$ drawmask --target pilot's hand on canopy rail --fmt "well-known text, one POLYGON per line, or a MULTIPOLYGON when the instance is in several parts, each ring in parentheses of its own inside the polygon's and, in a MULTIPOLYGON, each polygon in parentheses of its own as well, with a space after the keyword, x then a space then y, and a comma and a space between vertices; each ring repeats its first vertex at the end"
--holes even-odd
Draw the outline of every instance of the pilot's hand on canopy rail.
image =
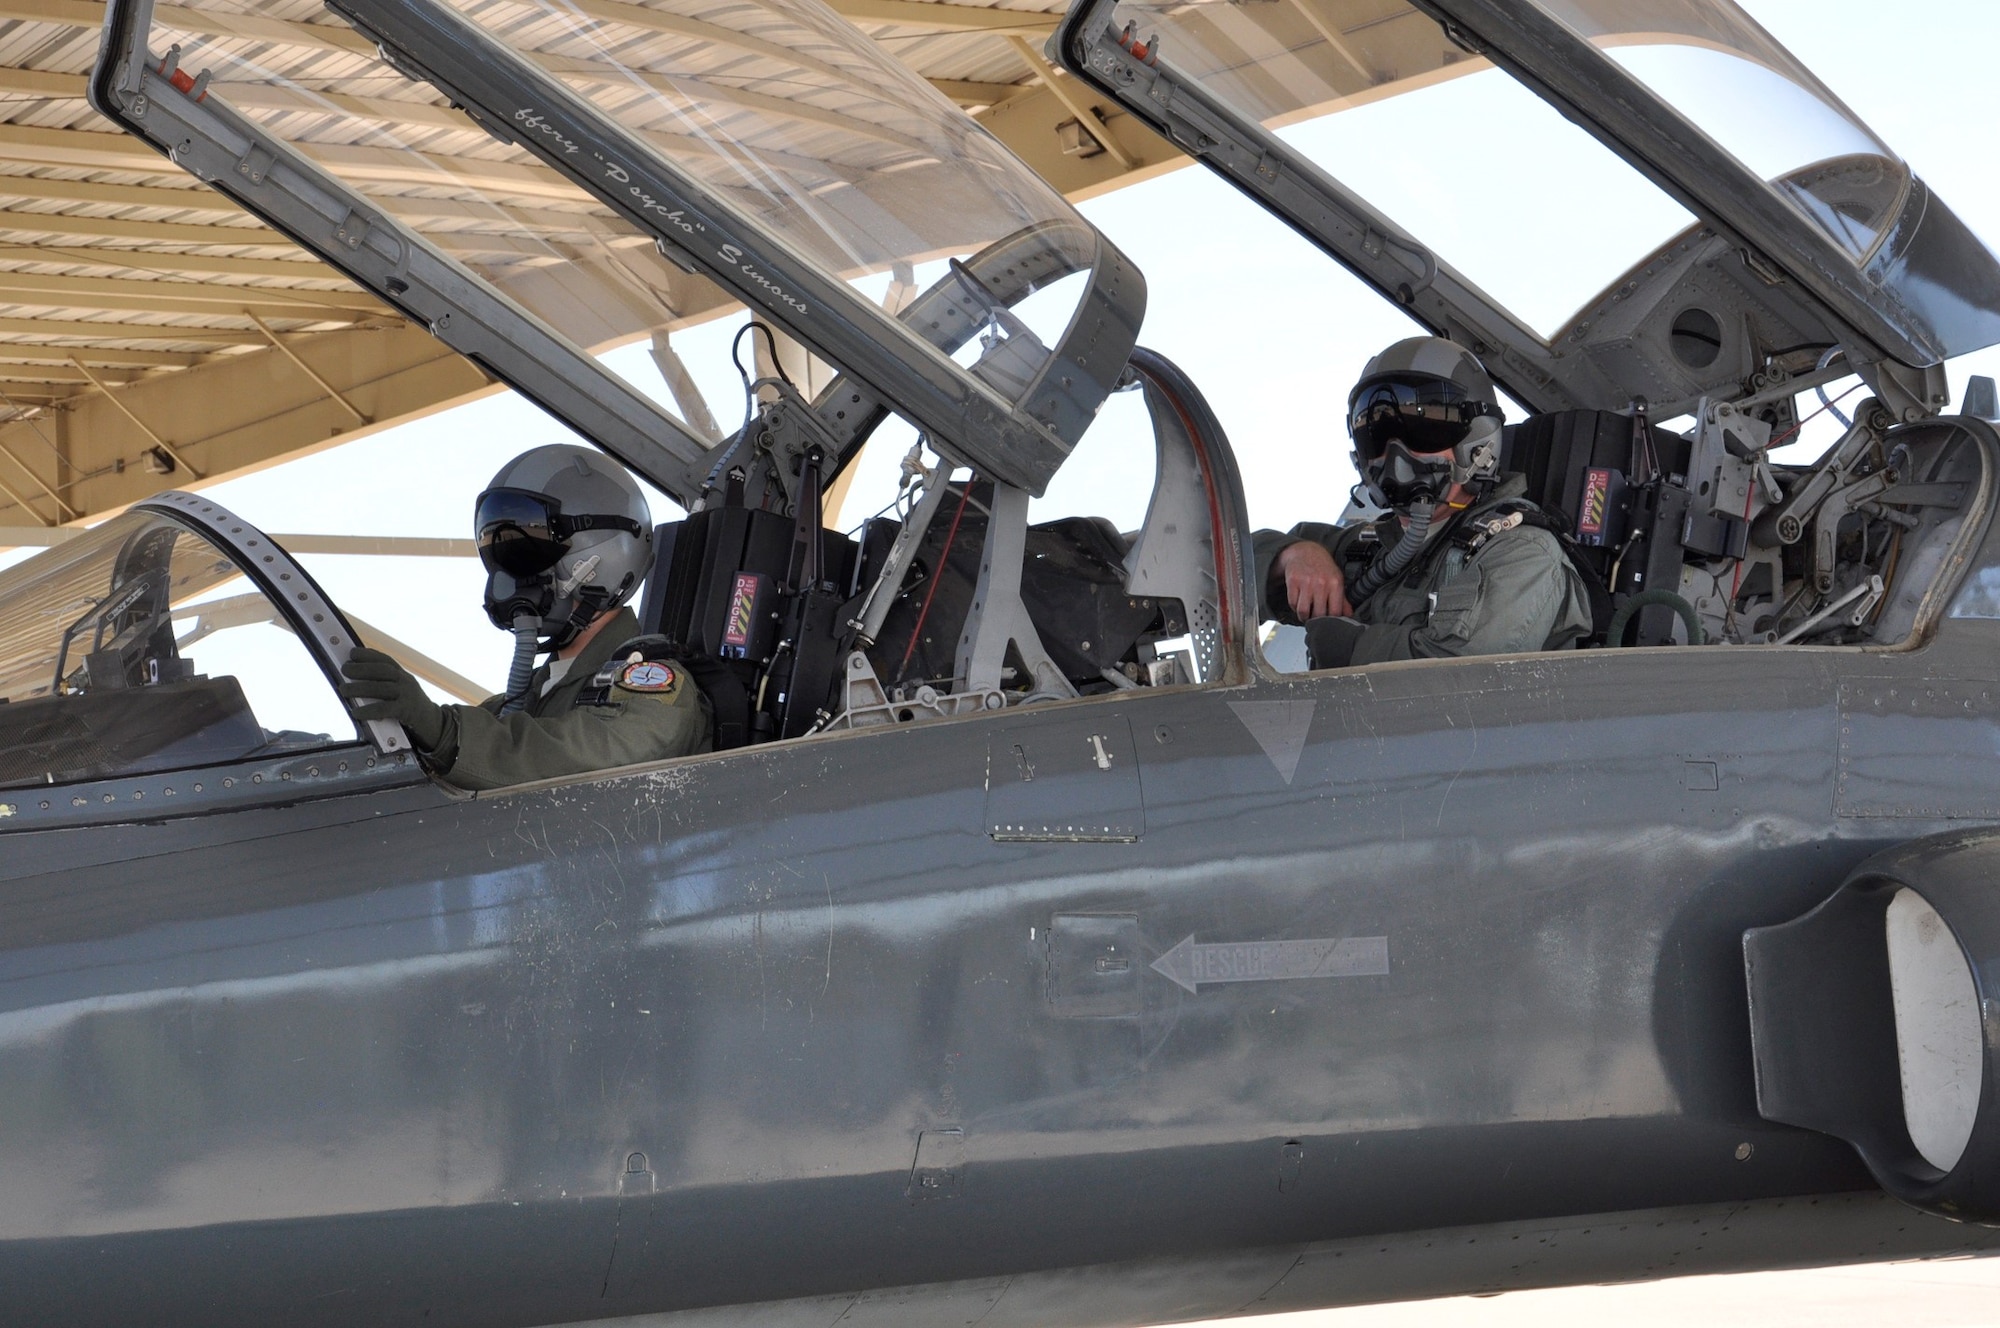
POLYGON ((1284 577, 1288 603, 1297 620, 1304 622, 1319 618, 1352 616, 1353 610, 1346 596, 1344 575, 1329 550, 1317 542, 1303 540, 1286 546, 1276 557, 1276 568, 1284 577))
POLYGON ((445 723, 443 708, 428 697, 418 680, 392 658, 377 650, 356 646, 341 669, 346 680, 338 691, 358 721, 393 720, 401 724, 416 747, 427 752, 436 749, 442 737, 445 723))

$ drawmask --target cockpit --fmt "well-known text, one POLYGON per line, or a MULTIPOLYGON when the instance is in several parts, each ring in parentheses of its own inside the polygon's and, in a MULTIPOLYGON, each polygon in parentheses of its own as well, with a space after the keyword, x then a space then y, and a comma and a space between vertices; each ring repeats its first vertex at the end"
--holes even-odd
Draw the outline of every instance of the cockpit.
MULTIPOLYGON (((332 12, 381 53, 379 96, 342 94, 190 11, 114 2, 92 94, 99 108, 627 465, 687 512, 658 528, 640 623, 699 664, 723 749, 1169 687, 1243 683, 1261 675, 1247 511, 1229 440, 1195 383, 1139 341, 1147 291, 1140 271, 1047 184, 815 0, 774 0, 739 12, 334 0, 332 12), (1143 400, 1154 446, 1152 492, 1136 528, 1083 514, 1035 521, 1029 512, 1115 392, 1143 400), (744 315, 741 423, 694 389, 673 337, 722 313, 744 315), (894 435, 898 478, 881 512, 849 531, 830 528, 830 510, 867 444, 894 435), (643 346, 659 378, 638 374, 606 349, 643 346)), ((1529 414, 1508 427, 1502 454, 1626 612, 1604 645, 1889 645, 1918 638, 1991 506, 1997 444, 1981 422, 1938 417, 1939 356, 2000 337, 2000 305, 1976 289, 1999 269, 1899 161, 1785 54, 1718 4, 1537 4, 1512 27, 1445 22, 1398 4, 1142 5, 1082 0, 1057 36, 1071 70, 1250 194, 1429 328, 1473 348, 1529 414), (1424 191, 1356 150, 1370 105, 1456 80, 1582 105, 1646 95, 1660 115, 1571 145, 1610 181, 1595 204, 1634 221, 1583 262, 1576 292, 1509 294, 1509 265, 1422 229, 1424 191), (1858 371, 1869 387, 1818 458, 1784 457, 1824 383, 1858 371), (1798 111, 1782 152, 1710 117, 1716 83, 1798 111), (1630 166, 1662 124, 1689 123, 1715 158, 1630 166), (1570 88, 1514 50, 1565 41, 1597 62, 1570 88), (1974 293, 1946 307, 1927 284, 1894 282, 1963 259, 1974 293), (1686 181, 1725 171, 1718 204, 1686 181), (1898 300, 1858 296, 1881 273, 1898 300)), ((220 657, 232 630, 289 648, 322 703, 351 628, 311 585, 258 579, 258 531, 191 523, 170 495, 0 576, 0 784, 36 785, 371 741, 386 758, 396 735, 342 735, 338 711, 293 716, 220 657)), ((248 19, 273 6, 229 0, 248 19)))

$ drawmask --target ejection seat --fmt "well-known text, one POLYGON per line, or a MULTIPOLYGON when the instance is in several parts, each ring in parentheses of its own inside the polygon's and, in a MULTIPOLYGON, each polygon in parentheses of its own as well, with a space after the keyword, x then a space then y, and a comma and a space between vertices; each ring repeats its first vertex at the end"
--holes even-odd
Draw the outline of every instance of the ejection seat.
POLYGON ((949 483, 942 463, 926 483, 943 487, 912 504, 913 542, 900 540, 905 522, 878 517, 853 536, 821 531, 815 582, 835 589, 824 609, 780 642, 777 620, 764 606, 766 594, 798 576, 801 523, 775 512, 725 504, 657 528, 654 567, 641 611, 642 630, 668 636, 715 706, 718 748, 835 728, 943 717, 1027 701, 1060 699, 1139 686, 1214 680, 1225 673, 1242 633, 1227 623, 1228 587, 1240 578, 1244 529, 1240 485, 1226 439, 1195 387, 1165 358, 1140 349, 1131 356, 1132 382, 1144 391, 1155 434, 1156 478, 1145 521, 1129 539, 1105 519, 1079 516, 1029 525, 1026 494, 976 474, 966 483, 949 483), (891 599, 863 631, 877 583, 887 574, 891 599), (1189 647, 1162 655, 1153 646, 1185 635, 1189 647))
MULTIPOLYGON (((1653 483, 1664 476, 1686 474, 1690 442, 1639 417, 1605 411, 1578 409, 1534 415, 1503 430, 1500 470, 1524 475, 1527 497, 1572 535, 1572 555, 1600 581, 1615 601, 1653 588, 1677 593, 1685 552, 1723 554, 1730 533, 1715 521, 1690 530, 1685 489, 1653 483)), ((1672 641, 1676 614, 1669 607, 1655 606, 1642 610, 1627 643, 1654 645, 1672 641)), ((1731 556, 1741 555, 1740 542, 1731 556)))

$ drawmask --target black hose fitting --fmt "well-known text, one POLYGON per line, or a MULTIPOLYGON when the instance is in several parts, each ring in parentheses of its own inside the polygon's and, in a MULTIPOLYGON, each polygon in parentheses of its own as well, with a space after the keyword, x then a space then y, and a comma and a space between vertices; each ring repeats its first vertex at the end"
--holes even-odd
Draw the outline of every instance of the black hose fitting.
POLYGON ((1606 636, 1606 646, 1623 647, 1625 630, 1640 610, 1653 606, 1665 606, 1673 609, 1686 626, 1689 645, 1705 645, 1705 636, 1695 609, 1688 601, 1674 592, 1663 589, 1649 589, 1632 596, 1615 613, 1609 625, 1606 636))

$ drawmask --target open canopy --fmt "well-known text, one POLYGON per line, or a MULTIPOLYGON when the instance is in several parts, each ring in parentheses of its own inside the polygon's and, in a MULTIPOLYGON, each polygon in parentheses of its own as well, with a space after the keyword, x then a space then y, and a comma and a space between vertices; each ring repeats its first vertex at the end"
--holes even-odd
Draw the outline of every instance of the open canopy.
POLYGON ((1059 34, 1065 62, 1439 329, 1483 344, 1503 379, 1533 405, 1616 404, 1622 395, 1682 400, 1740 378, 1741 357, 1724 353, 1699 366, 1613 346, 1638 334, 1610 305, 1697 298, 1697 242, 1713 233, 1743 254, 1726 279, 1785 292, 1707 296, 1723 323, 1749 303, 1769 345, 1806 341, 1846 344, 1858 362, 1890 358, 1920 369, 2000 340, 2000 263, 1815 76, 1728 0, 1420 0, 1279 0, 1256 4, 1079 0, 1059 34), (1491 217, 1536 215, 1536 241, 1499 240, 1491 217))
MULTIPOLYGON (((715 307, 712 283, 846 372, 853 387, 909 418, 960 459, 1038 493, 1109 391, 1136 334, 1144 283, 1067 203, 952 104, 816 0, 570 5, 543 0, 339 0, 333 11, 376 44, 382 57, 342 50, 309 67, 273 63, 267 43, 179 27, 181 11, 132 0, 112 6, 110 50, 93 88, 102 109, 400 307, 676 495, 687 498, 709 471, 709 444, 588 355, 715 307), (958 326, 919 327, 860 295, 851 283, 900 261, 972 256, 1004 245, 1011 270, 943 303, 958 326), (957 352, 980 332, 1009 344, 1004 368, 957 352), (1044 341, 1000 313, 1038 291, 1044 341), (349 91, 366 74, 372 95, 349 91)), ((297 20, 308 8, 288 0, 217 0, 248 19, 297 20)))

